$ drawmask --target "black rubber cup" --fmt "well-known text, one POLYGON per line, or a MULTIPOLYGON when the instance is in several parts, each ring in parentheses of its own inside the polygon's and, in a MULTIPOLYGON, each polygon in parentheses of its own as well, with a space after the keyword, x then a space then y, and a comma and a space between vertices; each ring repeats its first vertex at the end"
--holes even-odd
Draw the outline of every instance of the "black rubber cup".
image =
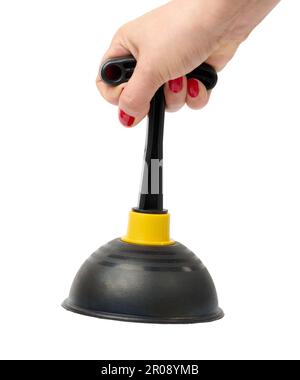
POLYGON ((193 253, 180 243, 169 246, 161 247, 139 246, 126 243, 116 239, 96 251, 82 266, 75 278, 68 298, 63 304, 64 308, 73 312, 93 317, 132 322, 170 324, 181 324, 210 322, 220 319, 224 316, 223 311, 219 308, 217 295, 213 281, 208 271, 199 259, 193 253))

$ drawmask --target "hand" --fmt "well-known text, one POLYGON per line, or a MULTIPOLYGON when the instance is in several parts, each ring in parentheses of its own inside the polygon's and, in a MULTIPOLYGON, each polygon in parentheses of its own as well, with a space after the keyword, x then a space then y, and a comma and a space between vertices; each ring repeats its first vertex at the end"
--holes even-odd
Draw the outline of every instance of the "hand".
POLYGON ((175 0, 121 27, 113 38, 111 45, 102 61, 116 57, 132 55, 136 58, 137 64, 134 74, 129 82, 114 88, 103 83, 101 79, 97 76, 97 87, 104 98, 111 103, 119 106, 119 118, 122 124, 128 127, 136 126, 148 113, 151 99, 160 86, 165 85, 165 94, 167 109, 170 113, 178 110, 186 103, 191 109, 200 109, 208 103, 210 94, 202 83, 194 79, 188 79, 184 76, 205 61, 212 65, 218 71, 224 68, 234 55, 241 43, 247 38, 250 33, 277 4, 279 0, 175 0))

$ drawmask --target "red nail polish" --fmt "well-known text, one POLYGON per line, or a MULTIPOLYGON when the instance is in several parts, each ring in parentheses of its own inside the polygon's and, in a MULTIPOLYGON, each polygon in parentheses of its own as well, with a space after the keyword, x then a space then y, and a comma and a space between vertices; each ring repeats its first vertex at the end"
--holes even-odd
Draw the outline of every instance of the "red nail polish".
POLYGON ((183 78, 181 77, 174 80, 170 80, 169 83, 169 89, 174 93, 178 93, 182 91, 183 87, 183 78))
POLYGON ((192 98, 196 98, 199 94, 200 93, 200 89, 198 80, 194 79, 189 79, 188 82, 188 93, 192 98))
POLYGON ((135 121, 135 118, 129 115, 122 110, 119 110, 119 119, 122 124, 126 127, 132 127, 135 121))

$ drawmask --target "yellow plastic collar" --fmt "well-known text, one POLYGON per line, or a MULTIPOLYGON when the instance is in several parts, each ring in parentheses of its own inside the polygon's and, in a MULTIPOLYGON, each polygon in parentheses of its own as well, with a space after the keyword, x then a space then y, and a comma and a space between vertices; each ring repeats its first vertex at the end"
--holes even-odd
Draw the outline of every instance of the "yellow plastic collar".
POLYGON ((127 234, 126 236, 122 238, 123 241, 132 244, 154 246, 167 246, 175 243, 170 238, 170 214, 146 214, 132 211, 129 215, 129 220, 127 234))

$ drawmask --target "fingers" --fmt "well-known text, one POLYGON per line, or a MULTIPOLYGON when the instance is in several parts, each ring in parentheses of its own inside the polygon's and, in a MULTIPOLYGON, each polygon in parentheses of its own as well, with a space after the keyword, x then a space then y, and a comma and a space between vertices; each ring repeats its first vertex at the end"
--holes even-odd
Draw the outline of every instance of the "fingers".
MULTIPOLYGON (((127 127, 134 127, 149 113, 150 102, 156 91, 156 86, 152 83, 152 90, 147 94, 143 86, 138 86, 137 90, 135 89, 136 84, 139 80, 139 77, 135 78, 133 85, 123 84, 117 87, 112 87, 105 84, 98 76, 97 79, 97 87, 104 98, 111 103, 115 105, 119 105, 119 119, 122 124, 127 127), (135 90, 141 95, 135 96, 130 95, 135 94, 135 90)), ((164 90, 166 102, 166 108, 168 112, 175 112, 181 109, 186 103, 191 109, 198 110, 206 106, 209 100, 210 94, 202 83, 195 79, 187 79, 185 76, 171 81, 164 86, 164 90)), ((139 74, 143 77, 143 73, 139 74)))
POLYGON ((187 84, 186 102, 188 106, 192 109, 197 110, 201 109, 206 106, 209 100, 209 94, 206 88, 203 83, 196 79, 188 79, 187 84))
POLYGON ((118 105, 119 103, 119 99, 122 92, 126 85, 127 84, 123 84, 117 87, 109 86, 105 83, 102 80, 99 76, 99 74, 98 73, 96 80, 96 85, 101 95, 110 103, 114 105, 118 105))
MULTIPOLYGON (((119 106, 119 121, 126 127, 130 128, 136 126, 149 112, 151 100, 162 83, 155 71, 151 69, 156 66, 144 60, 139 59, 133 75, 129 82, 115 87, 107 85, 98 75, 96 81, 97 87, 103 97, 112 104, 119 106)), ((184 76, 170 81, 164 86, 164 90, 166 102, 166 107, 169 112, 176 112, 186 104, 191 108, 197 110, 203 108, 208 102, 209 98, 209 94, 204 85, 199 81, 195 79, 188 79, 184 76)), ((119 56, 130 55, 127 50, 119 46, 113 48, 104 56, 104 61, 110 58, 119 56)))
POLYGON ((136 125, 148 114, 150 107, 150 103, 156 92, 163 83, 159 78, 155 70, 151 69, 155 66, 149 62, 140 59, 138 62, 133 75, 120 94, 119 103, 119 115, 121 123, 125 126, 132 127, 136 125))
POLYGON ((172 81, 165 85, 165 93, 166 105, 167 111, 172 112, 176 112, 186 104, 192 109, 197 110, 201 109, 208 104, 210 94, 202 83, 196 79, 188 79, 186 77, 182 78, 179 78, 172 81))
POLYGON ((167 111, 171 112, 175 112, 182 108, 185 104, 186 100, 187 88, 187 78, 185 77, 181 77, 174 80, 169 81, 167 84, 165 84, 164 90, 166 102, 166 107, 167 111))
MULTIPOLYGON (((162 84, 162 82, 155 71, 150 68, 156 66, 140 59, 129 82, 120 85, 116 87, 110 86, 103 82, 99 75, 97 76, 96 83, 98 90, 105 99, 112 104, 119 106, 119 121, 126 127, 133 127, 139 123, 148 113, 150 108, 150 103, 156 92, 162 84)), ((125 54, 119 50, 119 55, 113 54, 106 54, 104 60, 105 61, 111 57, 124 56, 125 54)), ((130 55, 128 51, 126 55, 130 55)))

